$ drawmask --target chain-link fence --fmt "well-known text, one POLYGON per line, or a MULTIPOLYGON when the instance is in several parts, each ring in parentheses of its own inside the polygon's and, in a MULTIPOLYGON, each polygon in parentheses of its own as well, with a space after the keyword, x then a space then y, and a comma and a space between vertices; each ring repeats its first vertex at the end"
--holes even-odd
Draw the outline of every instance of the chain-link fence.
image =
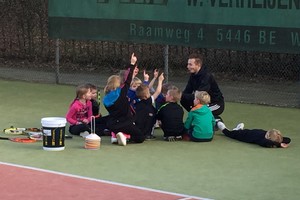
POLYGON ((183 89, 188 79, 186 66, 188 55, 194 52, 202 53, 206 56, 204 63, 214 75, 224 95, 226 101, 251 103, 290 107, 300 107, 300 55, 292 54, 282 54, 225 50, 213 49, 198 49, 180 46, 170 46, 166 52, 166 46, 149 44, 137 44, 122 42, 92 41, 59 40, 59 50, 60 62, 58 67, 55 61, 57 46, 56 40, 49 39, 47 33, 47 0, 10 0, 0 0, 0 26, 0 77, 7 79, 78 85, 77 84, 85 82, 91 82, 100 86, 104 86, 109 75, 117 73, 129 59, 131 52, 135 52, 138 56, 140 69, 146 69, 149 73, 153 68, 168 69, 168 80, 183 89), (168 58, 168 68, 166 68, 166 58, 168 58))

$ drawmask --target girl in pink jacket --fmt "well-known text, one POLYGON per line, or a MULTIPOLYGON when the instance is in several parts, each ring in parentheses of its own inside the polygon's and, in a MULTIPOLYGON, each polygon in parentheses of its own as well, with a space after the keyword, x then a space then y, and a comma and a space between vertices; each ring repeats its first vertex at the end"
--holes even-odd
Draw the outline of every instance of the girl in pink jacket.
POLYGON ((84 137, 90 133, 90 122, 92 114, 91 94, 90 88, 86 85, 79 85, 76 89, 76 97, 73 102, 72 102, 66 115, 67 122, 70 124, 69 131, 71 134, 76 135, 80 135, 84 137))

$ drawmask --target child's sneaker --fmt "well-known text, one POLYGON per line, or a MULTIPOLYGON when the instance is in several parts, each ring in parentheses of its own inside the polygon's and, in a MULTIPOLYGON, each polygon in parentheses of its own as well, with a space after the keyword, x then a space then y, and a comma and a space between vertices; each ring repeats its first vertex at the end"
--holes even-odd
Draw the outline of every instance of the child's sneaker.
POLYGON ((124 133, 122 134, 126 137, 127 141, 131 138, 131 135, 124 133))
POLYGON ((156 120, 156 124, 155 122, 154 127, 155 129, 160 128, 160 121, 158 120, 156 120))
POLYGON ((234 130, 243 130, 244 128, 244 123, 240 123, 234 128, 232 129, 234 130))
POLYGON ((216 124, 219 130, 220 129, 222 132, 225 128, 226 130, 226 127, 224 123, 220 121, 219 120, 216 124))
POLYGON ((111 143, 114 144, 118 142, 116 134, 113 132, 111 132, 111 143))
POLYGON ((182 136, 176 136, 175 139, 177 141, 181 141, 183 139, 182 136))
POLYGON ((173 142, 176 141, 175 138, 175 136, 167 136, 169 137, 164 137, 164 140, 169 142, 173 142))
POLYGON ((126 146, 127 142, 127 139, 122 132, 119 132, 115 135, 117 136, 118 144, 122 146, 126 146))
POLYGON ((151 135, 147 135, 145 139, 146 140, 155 140, 157 138, 155 136, 151 135))
POLYGON ((90 133, 87 131, 83 131, 85 132, 81 132, 80 135, 80 136, 84 138, 88 136, 90 133))
POLYGON ((182 137, 183 140, 186 141, 190 141, 190 136, 187 134, 183 134, 182 137))

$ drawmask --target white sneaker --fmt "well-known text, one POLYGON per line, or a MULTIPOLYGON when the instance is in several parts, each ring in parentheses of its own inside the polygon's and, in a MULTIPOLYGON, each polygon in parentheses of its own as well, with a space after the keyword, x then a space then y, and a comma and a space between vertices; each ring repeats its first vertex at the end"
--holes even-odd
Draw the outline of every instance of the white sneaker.
POLYGON ((81 132, 80 135, 80 136, 84 138, 90 134, 88 131, 83 131, 85 132, 81 132))
POLYGON ((118 142, 117 138, 112 136, 111 139, 111 143, 114 144, 118 142))
POLYGON ((116 134, 117 138, 118 144, 122 146, 126 146, 127 142, 127 139, 122 132, 119 132, 116 134))
POLYGON ((118 143, 117 137, 115 133, 113 132, 111 132, 111 143, 113 144, 118 143))
POLYGON ((234 130, 243 130, 244 128, 244 123, 240 123, 234 128, 232 129, 234 130))
POLYGON ((158 120, 156 120, 156 124, 155 122, 154 127, 155 129, 160 128, 160 121, 158 120))
POLYGON ((222 132, 225 128, 226 130, 226 127, 224 123, 220 121, 217 122, 217 126, 222 132))

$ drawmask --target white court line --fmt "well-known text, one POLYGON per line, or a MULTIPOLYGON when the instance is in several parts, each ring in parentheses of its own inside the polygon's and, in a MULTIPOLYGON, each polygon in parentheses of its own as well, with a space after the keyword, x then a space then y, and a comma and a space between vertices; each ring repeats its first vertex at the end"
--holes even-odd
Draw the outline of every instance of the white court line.
POLYGON ((54 171, 50 170, 46 170, 44 169, 27 166, 9 163, 3 162, 0 161, 0 164, 5 165, 17 167, 27 169, 34 170, 42 172, 50 173, 64 176, 77 178, 87 180, 103 183, 111 184, 114 185, 128 187, 130 188, 143 190, 148 191, 155 192, 172 195, 182 196, 184 198, 177 199, 180 200, 187 200, 191 199, 204 200, 213 200, 211 199, 201 197, 191 196, 183 194, 170 192, 159 190, 147 188, 144 187, 131 185, 127 184, 119 183, 111 181, 104 180, 92 178, 76 175, 59 172, 54 171))

